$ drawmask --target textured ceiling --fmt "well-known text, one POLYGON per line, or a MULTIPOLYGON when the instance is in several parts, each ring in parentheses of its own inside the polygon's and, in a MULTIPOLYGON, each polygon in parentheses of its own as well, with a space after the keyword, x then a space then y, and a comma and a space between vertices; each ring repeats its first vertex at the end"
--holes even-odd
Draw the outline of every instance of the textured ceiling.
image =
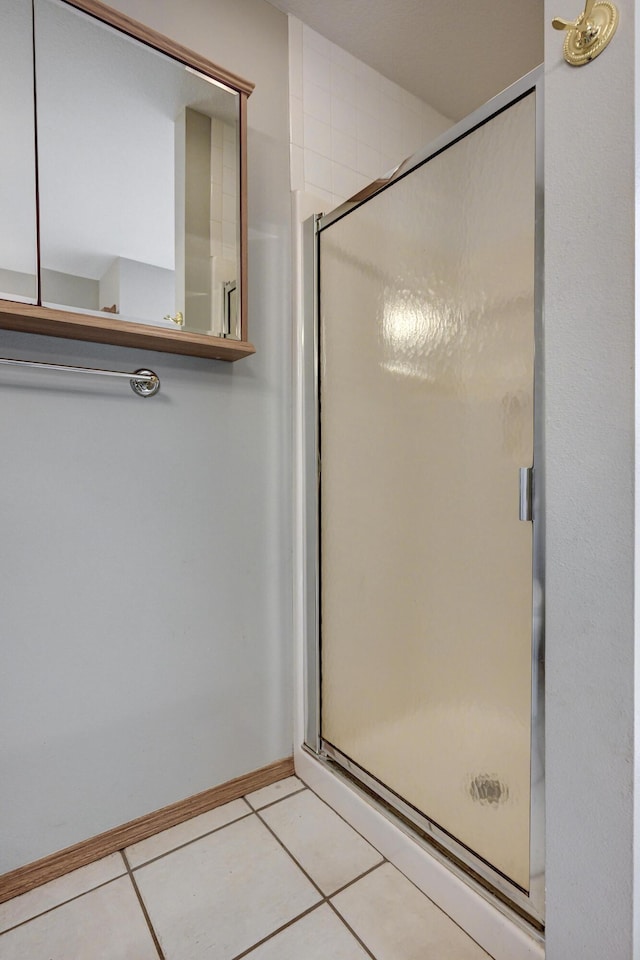
POLYGON ((274 6, 297 17, 315 30, 454 120, 461 118, 543 61, 543 0, 432 0, 270 0, 274 6))

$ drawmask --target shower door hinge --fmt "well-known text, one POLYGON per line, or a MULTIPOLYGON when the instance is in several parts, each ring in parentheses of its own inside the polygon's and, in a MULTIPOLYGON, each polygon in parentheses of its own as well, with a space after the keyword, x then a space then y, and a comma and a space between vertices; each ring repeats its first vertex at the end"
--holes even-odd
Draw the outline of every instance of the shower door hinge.
POLYGON ((519 519, 522 521, 533 521, 533 493, 534 471, 534 467, 521 467, 519 471, 519 519))

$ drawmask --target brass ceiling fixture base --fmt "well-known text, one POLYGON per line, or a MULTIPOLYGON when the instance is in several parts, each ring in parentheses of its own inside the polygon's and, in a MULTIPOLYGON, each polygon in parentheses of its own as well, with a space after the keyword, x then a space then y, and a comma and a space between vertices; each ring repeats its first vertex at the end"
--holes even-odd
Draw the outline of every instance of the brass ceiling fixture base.
POLYGON ((562 18, 554 18, 552 24, 555 29, 567 31, 563 50, 565 59, 571 66, 582 66, 596 58, 606 47, 614 35, 618 25, 619 15, 617 7, 608 0, 587 0, 584 11, 575 22, 567 21, 562 18))

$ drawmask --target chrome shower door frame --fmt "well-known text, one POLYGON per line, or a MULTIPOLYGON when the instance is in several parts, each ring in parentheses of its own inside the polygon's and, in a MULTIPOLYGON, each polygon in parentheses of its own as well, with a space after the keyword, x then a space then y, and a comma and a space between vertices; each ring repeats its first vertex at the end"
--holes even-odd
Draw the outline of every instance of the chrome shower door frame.
POLYGON ((304 660, 305 692, 305 748, 322 762, 338 766, 390 816, 397 818, 401 826, 410 825, 417 841, 426 843, 430 852, 511 917, 541 931, 544 926, 544 778, 544 574, 545 570, 544 487, 543 258, 544 254, 543 183, 543 70, 541 66, 525 76, 396 168, 389 176, 376 181, 326 216, 314 216, 303 224, 304 291, 303 354, 305 507, 305 563, 304 586, 305 616, 304 660), (539 766, 531 778, 530 849, 531 876, 528 892, 520 888, 337 750, 322 739, 320 673, 320 425, 319 304, 320 234, 324 229, 397 182, 529 94, 535 95, 536 132, 535 183, 534 375, 534 479, 532 495, 533 521, 532 688, 531 757, 539 766))

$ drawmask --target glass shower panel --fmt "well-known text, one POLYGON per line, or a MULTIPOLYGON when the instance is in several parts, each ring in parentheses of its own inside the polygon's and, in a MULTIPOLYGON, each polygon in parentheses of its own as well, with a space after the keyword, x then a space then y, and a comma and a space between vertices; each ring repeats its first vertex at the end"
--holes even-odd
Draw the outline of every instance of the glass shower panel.
POLYGON ((320 232, 321 458, 321 737, 525 891, 529 886, 532 605, 532 525, 519 520, 519 468, 533 465, 535 102, 533 94, 514 104, 401 180, 320 232))

